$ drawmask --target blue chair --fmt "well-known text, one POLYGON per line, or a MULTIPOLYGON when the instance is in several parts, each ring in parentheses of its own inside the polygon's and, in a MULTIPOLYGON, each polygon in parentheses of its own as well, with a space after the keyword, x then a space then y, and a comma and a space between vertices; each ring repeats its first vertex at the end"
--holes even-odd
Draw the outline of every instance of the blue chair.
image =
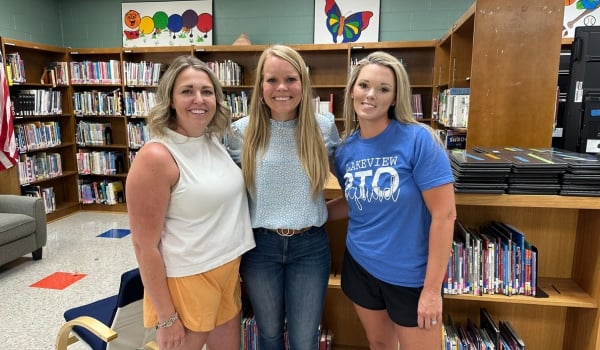
POLYGON ((63 316, 67 322, 60 328, 56 341, 56 350, 66 350, 68 346, 79 341, 86 343, 92 350, 124 350, 147 349, 158 349, 154 341, 147 341, 154 338, 154 330, 144 328, 142 304, 144 290, 138 267, 122 274, 118 294, 81 306, 66 310, 63 316))

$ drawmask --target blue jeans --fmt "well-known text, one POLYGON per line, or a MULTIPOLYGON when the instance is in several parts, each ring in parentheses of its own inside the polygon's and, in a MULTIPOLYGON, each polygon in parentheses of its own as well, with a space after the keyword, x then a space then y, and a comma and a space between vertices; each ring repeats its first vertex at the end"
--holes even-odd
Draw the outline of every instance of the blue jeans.
POLYGON ((321 320, 330 269, 330 251, 325 226, 312 228, 306 232, 289 237, 283 237, 272 231, 260 228, 254 230, 256 247, 243 255, 240 270, 243 285, 251 302, 258 328, 260 350, 285 350, 284 327, 286 319, 289 345, 291 350, 318 350, 317 330, 321 320))

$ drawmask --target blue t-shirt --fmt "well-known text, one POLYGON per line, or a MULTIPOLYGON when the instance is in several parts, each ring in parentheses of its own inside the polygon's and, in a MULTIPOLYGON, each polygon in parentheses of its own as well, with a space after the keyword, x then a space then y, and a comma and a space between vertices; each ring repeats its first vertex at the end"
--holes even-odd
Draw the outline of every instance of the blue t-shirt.
POLYGON ((353 133, 340 145, 335 154, 335 168, 337 177, 349 207, 349 218, 346 245, 353 258, 372 275, 381 280, 391 284, 409 287, 418 287, 423 286, 428 255, 429 230, 431 221, 431 217, 420 192, 455 181, 454 180, 448 157, 444 149, 424 126, 417 124, 404 124, 392 120, 383 132, 375 137, 363 140, 357 132, 353 133))

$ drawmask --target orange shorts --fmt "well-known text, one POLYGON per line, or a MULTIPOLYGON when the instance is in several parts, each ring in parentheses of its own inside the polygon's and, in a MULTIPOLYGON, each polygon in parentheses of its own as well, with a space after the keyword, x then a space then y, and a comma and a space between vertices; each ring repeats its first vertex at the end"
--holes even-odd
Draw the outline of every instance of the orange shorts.
MULTIPOLYGON (((212 330, 216 327, 229 321, 241 311, 241 290, 239 273, 240 257, 226 264, 209 271, 195 275, 183 277, 166 278, 172 301, 181 321, 186 328, 195 332, 207 332, 212 330)), ((153 327, 158 323, 157 314, 148 297, 144 294, 144 327, 153 327)))

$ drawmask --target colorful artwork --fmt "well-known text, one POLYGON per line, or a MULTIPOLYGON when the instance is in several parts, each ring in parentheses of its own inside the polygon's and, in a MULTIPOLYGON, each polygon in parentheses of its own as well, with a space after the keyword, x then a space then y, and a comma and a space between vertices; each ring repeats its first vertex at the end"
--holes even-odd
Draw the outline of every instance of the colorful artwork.
POLYGON ((360 0, 315 0, 314 35, 314 43, 339 43, 362 42, 377 42, 379 29, 379 0, 362 1, 360 0))
POLYGON ((563 31, 562 36, 571 38, 574 37, 576 27, 581 26, 595 26, 600 25, 600 0, 565 0, 564 18, 563 25, 563 31))
POLYGON ((185 46, 196 45, 212 45, 212 32, 213 28, 212 5, 212 0, 193 1, 147 2, 129 3, 122 3, 123 35, 123 47, 185 46))

